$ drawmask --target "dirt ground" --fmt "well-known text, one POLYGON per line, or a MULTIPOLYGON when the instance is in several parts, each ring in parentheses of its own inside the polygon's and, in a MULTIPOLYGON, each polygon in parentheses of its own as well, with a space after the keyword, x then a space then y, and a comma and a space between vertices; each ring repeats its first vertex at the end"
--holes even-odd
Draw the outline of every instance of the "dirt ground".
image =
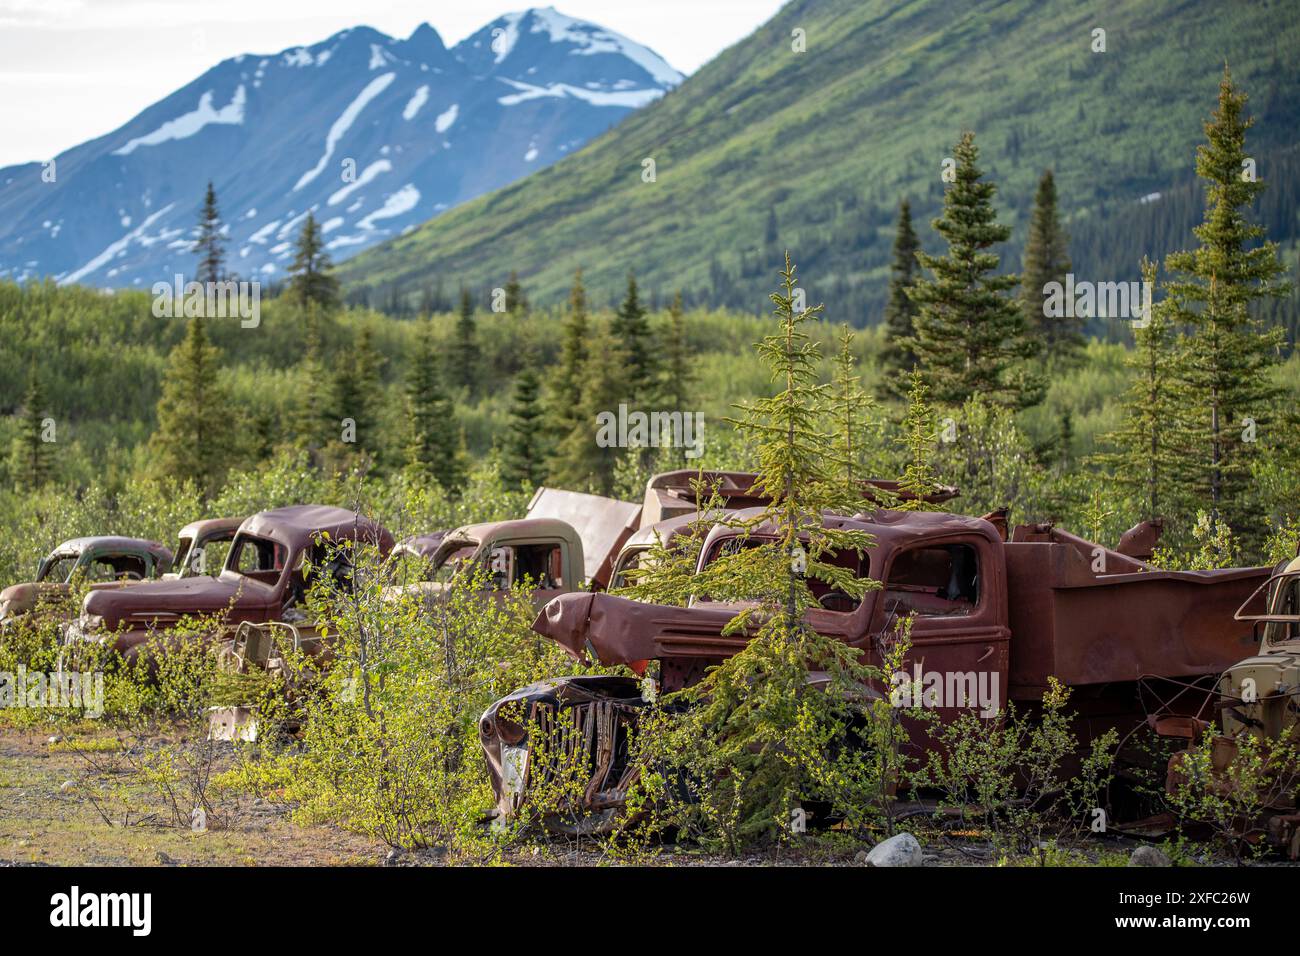
POLYGON ((82 756, 49 743, 49 732, 4 728, 0 730, 0 863, 67 865, 142 866, 175 865, 382 865, 389 849, 376 841, 328 827, 300 827, 286 820, 286 809, 263 801, 247 801, 226 828, 195 832, 191 829, 151 822, 111 827, 74 785, 87 767, 82 756))
MULTIPOLYGON (((110 825, 87 797, 81 783, 89 777, 87 758, 68 747, 71 739, 112 748, 116 738, 105 731, 63 734, 53 730, 0 725, 0 865, 181 866, 438 866, 450 861, 441 848, 396 852, 382 842, 329 826, 301 826, 291 822, 285 804, 246 796, 231 802, 222 825, 199 832, 177 824, 147 786, 131 792, 137 808, 125 825, 114 813, 110 825)), ((804 849, 785 849, 733 859, 720 858, 690 847, 665 845, 637 858, 639 864, 679 866, 862 866, 864 847, 811 839, 804 849)), ((619 863, 590 842, 575 844, 541 838, 514 848, 499 862, 527 866, 593 866, 619 863)), ((980 839, 956 839, 922 834, 925 866, 989 866, 1000 862, 988 844, 980 839)), ((1137 842, 1118 838, 1090 842, 1056 865, 1124 866, 1137 842)), ((1029 865, 1029 860, 1017 860, 1012 865, 1029 865)))

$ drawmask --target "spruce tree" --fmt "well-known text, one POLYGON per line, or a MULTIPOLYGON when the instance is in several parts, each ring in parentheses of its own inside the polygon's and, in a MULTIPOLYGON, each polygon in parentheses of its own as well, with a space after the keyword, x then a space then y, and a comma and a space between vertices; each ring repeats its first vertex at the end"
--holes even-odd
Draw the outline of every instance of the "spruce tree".
POLYGON ((675 293, 670 307, 668 335, 665 345, 663 394, 670 410, 686 411, 689 403, 689 389, 692 378, 681 291, 675 293))
POLYGON ((473 298, 468 288, 462 286, 459 310, 452 343, 448 353, 448 378, 451 383, 467 389, 473 394, 479 384, 481 352, 477 339, 477 331, 473 298))
POLYGON ((598 433, 597 416, 604 411, 616 413, 619 401, 626 401, 626 369, 616 340, 607 326, 600 324, 589 335, 589 355, 583 366, 581 389, 571 413, 570 425, 557 441, 549 470, 550 480, 560 486, 607 495, 614 491, 616 464, 620 454, 619 447, 602 447, 597 443, 598 433))
POLYGON ((330 402, 330 393, 333 384, 327 373, 321 334, 321 317, 316 303, 310 301, 306 306, 304 320, 304 350, 295 373, 297 385, 293 393, 293 403, 288 416, 288 442, 292 448, 307 452, 314 465, 322 465, 321 450, 340 433, 330 402))
POLYGON ((332 264, 324 248, 323 235, 313 213, 308 213, 296 241, 294 259, 290 267, 289 295, 303 307, 314 304, 323 312, 328 312, 338 307, 340 295, 338 279, 331 273, 332 264))
POLYGON ((830 433, 833 437, 831 454, 833 479, 842 483, 847 496, 862 495, 864 481, 870 477, 870 465, 877 442, 880 423, 875 414, 875 403, 870 394, 862 388, 852 347, 854 338, 852 330, 846 325, 840 329, 838 350, 834 359, 831 387, 828 393, 827 412, 830 433))
POLYGON ((526 316, 528 311, 528 303, 515 270, 511 270, 504 290, 505 294, 505 311, 513 316, 526 316))
POLYGON ((199 218, 198 236, 192 248, 192 252, 199 257, 196 276, 196 280, 201 283, 218 282, 224 278, 224 245, 221 235, 222 226, 213 183, 209 180, 199 218))
POLYGON ((531 364, 520 371, 516 378, 509 416, 509 421, 502 461, 502 477, 511 486, 524 486, 532 490, 544 482, 546 459, 544 445, 543 413, 539 401, 539 380, 531 364))
POLYGON ((1281 329, 1267 329, 1251 310, 1254 302, 1288 294, 1276 242, 1262 241, 1264 229, 1247 219, 1248 211, 1266 184, 1253 175, 1254 161, 1245 150, 1245 133, 1254 123, 1245 114, 1246 94, 1237 90, 1225 65, 1216 110, 1204 127, 1208 141, 1197 149, 1196 171, 1207 187, 1204 221, 1193 230, 1199 244, 1195 249, 1169 254, 1165 270, 1178 277, 1166 282, 1166 298, 1172 322, 1192 328, 1180 352, 1178 364, 1179 403, 1186 409, 1196 409, 1186 450, 1197 468, 1193 486, 1211 515, 1211 532, 1220 519, 1241 535, 1259 535, 1258 516, 1251 513, 1251 466, 1257 436, 1269 433, 1279 392, 1271 383, 1271 368, 1277 363, 1282 337, 1281 329))
POLYGON ((171 353, 162 383, 162 392, 157 408, 158 425, 149 442, 150 462, 156 475, 191 482, 206 496, 211 497, 217 492, 231 463, 230 458, 234 443, 234 410, 227 391, 219 381, 220 350, 209 342, 202 316, 190 318, 186 337, 171 353))
MULTIPOLYGON (((663 583, 679 592, 654 597, 674 604, 691 594, 706 594, 718 602, 741 601, 746 606, 722 631, 749 637, 743 647, 682 694, 696 706, 668 709, 649 733, 664 778, 692 780, 692 801, 679 809, 735 854, 747 843, 780 838, 789 832, 790 807, 822 799, 839 812, 864 815, 883 796, 888 776, 880 761, 846 745, 845 729, 853 719, 874 722, 860 690, 884 675, 866 663, 861 650, 811 628, 805 615, 821 606, 810 584, 836 599, 836 607, 859 600, 872 585, 844 559, 871 546, 871 535, 823 521, 825 513, 852 513, 860 507, 861 495, 837 476, 831 437, 823 429, 829 387, 818 383, 819 350, 806 329, 822 307, 795 308, 796 274, 787 254, 781 289, 772 295, 778 327, 759 344, 759 352, 776 385, 777 394, 742 406, 732 423, 757 447, 758 487, 772 502, 754 517, 720 517, 744 534, 761 527, 750 545, 721 554, 690 578, 682 579, 669 561, 663 583), (826 681, 825 692, 809 693, 810 671, 826 681)), ((654 566, 638 584, 648 596, 660 590, 654 566)))
POLYGON ((917 252, 918 260, 932 275, 919 278, 908 294, 919 308, 914 320, 915 335, 910 344, 936 401, 958 406, 974 395, 1009 408, 1027 407, 1042 399, 1043 386, 1024 364, 1036 351, 1032 337, 1028 333, 1021 304, 1005 295, 1018 284, 1017 276, 995 274, 1000 260, 990 247, 1009 239, 1010 228, 997 223, 991 200, 996 191, 994 183, 983 181, 973 134, 965 132, 954 149, 955 179, 945 190, 943 214, 931 224, 948 243, 947 253, 939 257, 917 252))
POLYGON ((44 423, 48 409, 34 361, 29 368, 28 383, 22 405, 23 412, 19 433, 13 440, 10 459, 10 475, 19 489, 25 491, 32 491, 41 487, 49 480, 51 468, 49 443, 44 440, 44 423))
POLYGON ((613 330, 626 370, 624 395, 629 406, 635 407, 650 399, 655 377, 655 364, 650 341, 650 330, 646 311, 640 303, 635 276, 629 272, 626 295, 615 316, 613 330))
POLYGON ((417 475, 435 481, 450 494, 458 494, 464 482, 464 470, 458 429, 453 404, 442 389, 439 365, 432 324, 426 320, 419 332, 416 352, 413 357, 407 379, 406 392, 409 429, 408 464, 417 475))
MULTIPOLYGON (((1109 448, 1091 459, 1141 508, 1138 516, 1145 520, 1168 519, 1176 526, 1186 511, 1181 505, 1183 483, 1187 477, 1184 457, 1179 449, 1184 432, 1183 415, 1175 379, 1178 342, 1168 307, 1162 302, 1153 302, 1150 312, 1134 330, 1135 348, 1125 358, 1134 378, 1121 402, 1122 420, 1120 428, 1102 439, 1109 448)), ((1144 259, 1142 265, 1143 280, 1153 289, 1157 280, 1156 264, 1144 259)))
POLYGON ((1021 298, 1027 327, 1036 333, 1046 358, 1060 364, 1077 363, 1083 343, 1083 317, 1051 317, 1044 314, 1045 288, 1050 282, 1057 282, 1064 286, 1071 267, 1068 251, 1068 237, 1059 221, 1056 190, 1052 169, 1043 173, 1038 186, 1024 250, 1021 298))
POLYGON ((336 440, 342 441, 345 420, 351 419, 355 429, 354 442, 345 451, 363 451, 374 457, 379 451, 379 427, 378 416, 381 384, 380 375, 383 359, 374 347, 372 330, 364 326, 357 335, 352 351, 338 363, 334 378, 332 399, 334 408, 333 425, 336 440))
POLYGON ((900 203, 898 224, 894 243, 888 297, 884 313, 885 345, 881 358, 885 373, 881 383, 881 392, 889 397, 903 394, 905 377, 916 365, 916 358, 911 346, 917 309, 908 292, 915 282, 918 266, 916 254, 920 246, 913 228, 909 201, 905 199, 900 203))
POLYGON ((899 480, 899 491, 910 493, 909 497, 898 502, 896 508, 907 511, 937 510, 938 506, 931 504, 925 499, 938 488, 939 484, 934 465, 935 448, 938 438, 938 430, 933 411, 928 401, 928 388, 919 370, 914 369, 909 378, 907 411, 902 422, 901 433, 894 441, 904 449, 904 468, 899 480))
POLYGON ((553 449, 553 457, 548 470, 553 479, 569 470, 560 457, 572 443, 567 439, 580 427, 589 356, 588 339, 590 333, 582 271, 580 267, 576 273, 563 323, 560 362, 549 387, 547 425, 553 449))

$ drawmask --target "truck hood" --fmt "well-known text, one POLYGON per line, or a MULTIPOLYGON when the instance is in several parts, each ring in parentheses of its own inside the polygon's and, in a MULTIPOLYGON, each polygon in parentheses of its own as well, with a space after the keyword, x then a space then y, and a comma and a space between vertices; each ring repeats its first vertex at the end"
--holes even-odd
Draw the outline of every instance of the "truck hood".
POLYGON ((251 604, 263 604, 272 596, 273 589, 252 579, 224 575, 220 578, 199 577, 138 583, 129 587, 94 591, 88 594, 83 604, 83 614, 101 616, 104 626, 112 629, 124 622, 138 623, 155 618, 173 619, 188 614, 207 614, 251 604))
POLYGON ((594 658, 604 665, 629 664, 664 657, 726 658, 745 646, 749 637, 739 634, 724 637, 721 632, 737 612, 734 606, 716 605, 687 608, 645 603, 603 593, 577 592, 556 597, 543 608, 534 622, 532 629, 559 644, 572 656, 584 662, 594 658))
POLYGON ((0 591, 0 606, 4 607, 6 615, 12 616, 29 612, 42 600, 55 600, 67 596, 70 589, 66 584, 55 582, 25 582, 12 585, 0 591))

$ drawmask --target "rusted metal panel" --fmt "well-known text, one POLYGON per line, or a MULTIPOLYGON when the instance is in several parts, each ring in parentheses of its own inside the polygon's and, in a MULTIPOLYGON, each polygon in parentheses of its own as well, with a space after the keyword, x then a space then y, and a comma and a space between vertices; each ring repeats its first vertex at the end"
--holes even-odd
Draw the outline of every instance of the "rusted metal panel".
POLYGON ((528 518, 552 518, 565 522, 577 532, 582 542, 585 577, 599 588, 608 584, 614 561, 622 545, 637 528, 640 520, 641 508, 636 504, 606 497, 545 487, 536 490, 527 510, 528 518))

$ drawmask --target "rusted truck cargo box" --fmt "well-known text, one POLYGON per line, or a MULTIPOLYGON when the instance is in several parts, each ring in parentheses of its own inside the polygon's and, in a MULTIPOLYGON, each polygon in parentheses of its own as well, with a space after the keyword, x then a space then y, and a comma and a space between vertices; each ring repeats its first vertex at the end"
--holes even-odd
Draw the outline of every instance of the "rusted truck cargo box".
POLYGON ((1136 681, 1144 676, 1191 677, 1218 672, 1232 665, 1254 647, 1249 627, 1233 622, 1233 612, 1267 575, 1265 568, 1240 568, 1215 571, 1179 572, 1157 570, 1112 551, 1055 531, 1056 541, 1010 541, 1005 546, 1008 589, 1008 621, 1013 637, 1010 656, 1010 694, 1013 699, 1034 698, 1044 692, 1050 675, 1072 686, 1136 681), (1109 573, 1092 570, 1102 562, 1109 573))

